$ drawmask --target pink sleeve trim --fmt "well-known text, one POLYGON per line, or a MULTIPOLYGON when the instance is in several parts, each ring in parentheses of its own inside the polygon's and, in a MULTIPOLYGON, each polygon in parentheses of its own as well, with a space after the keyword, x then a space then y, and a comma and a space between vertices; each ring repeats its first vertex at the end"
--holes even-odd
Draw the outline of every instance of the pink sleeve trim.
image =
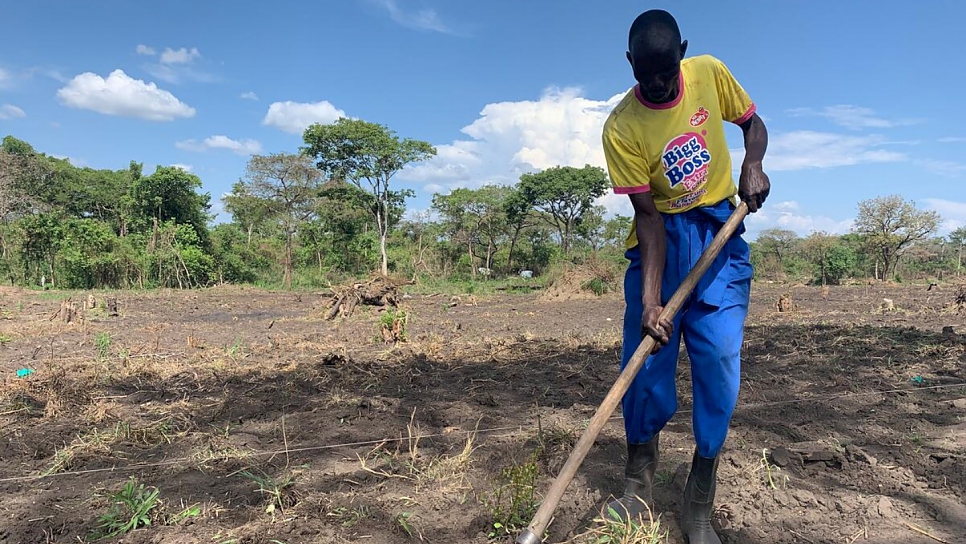
POLYGON ((618 186, 614 187, 614 193, 624 195, 635 194, 649 192, 650 190, 649 185, 643 185, 641 186, 632 186, 634 187, 618 186))
POLYGON ((757 109, 756 104, 752 103, 747 112, 738 119, 734 121, 734 124, 739 125, 749 120, 755 113, 757 109))

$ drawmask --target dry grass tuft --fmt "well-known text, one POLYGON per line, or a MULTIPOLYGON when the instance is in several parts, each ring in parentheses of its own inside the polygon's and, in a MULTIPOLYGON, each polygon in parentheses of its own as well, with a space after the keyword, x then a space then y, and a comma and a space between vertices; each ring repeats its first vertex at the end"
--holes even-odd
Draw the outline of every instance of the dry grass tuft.
POLYGON ((468 489, 467 474, 472 465, 472 455, 476 449, 475 443, 476 433, 469 433, 461 449, 456 455, 427 455, 419 445, 425 435, 415 421, 415 408, 407 427, 407 437, 395 442, 395 449, 390 449, 386 442, 381 443, 364 456, 359 456, 360 466, 367 472, 386 478, 397 478, 411 481, 417 492, 432 489, 447 494, 468 489))

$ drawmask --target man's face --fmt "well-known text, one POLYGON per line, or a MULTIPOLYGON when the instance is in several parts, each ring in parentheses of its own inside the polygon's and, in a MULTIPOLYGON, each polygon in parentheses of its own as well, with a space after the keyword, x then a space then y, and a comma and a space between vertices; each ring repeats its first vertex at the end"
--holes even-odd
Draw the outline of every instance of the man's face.
POLYGON ((628 53, 628 59, 632 67, 635 79, 639 83, 641 93, 646 100, 656 103, 667 102, 677 95, 682 54, 679 50, 662 52, 650 51, 639 52, 633 51, 628 53))

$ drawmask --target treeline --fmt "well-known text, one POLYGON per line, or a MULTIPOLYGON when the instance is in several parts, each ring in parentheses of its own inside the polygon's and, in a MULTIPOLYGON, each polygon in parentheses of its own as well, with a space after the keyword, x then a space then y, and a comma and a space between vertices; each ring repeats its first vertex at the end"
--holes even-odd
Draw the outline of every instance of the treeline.
POLYGON ((917 280, 941 281, 963 275, 966 228, 961 227, 944 236, 934 236, 940 221, 936 212, 916 210, 913 205, 897 196, 887 196, 860 203, 858 218, 851 232, 838 236, 820 232, 801 237, 788 229, 774 228, 762 231, 751 245, 752 257, 757 280, 801 281, 819 284, 838 284, 846 280, 885 279, 894 281, 917 280))
POLYGON ((213 225, 212 203, 197 175, 177 167, 158 166, 154 173, 143 172, 143 164, 132 161, 125 169, 113 170, 82 168, 35 150, 29 143, 7 135, 0 146, 0 276, 10 284, 36 286, 42 283, 62 288, 201 287, 221 283, 317 287, 376 272, 439 280, 516 275, 527 269, 536 277, 560 259, 578 260, 593 252, 617 257, 631 219, 622 216, 604 221, 604 209, 594 203, 609 187, 605 171, 596 167, 560 167, 522 176, 516 186, 488 186, 433 195, 431 210, 405 217, 406 203, 415 193, 398 188, 393 176, 406 166, 431 158, 437 151, 426 142, 400 138, 386 126, 344 118, 333 125, 314 125, 305 131, 305 146, 296 152, 251 156, 244 173, 223 201, 232 221, 213 225))
MULTIPOLYGON (((310 126, 303 135, 304 146, 294 152, 251 156, 244 173, 223 201, 232 221, 212 225, 211 198, 196 175, 179 168, 160 166, 148 174, 137 161, 118 171, 81 168, 38 151, 9 135, 0 144, 0 277, 15 285, 51 284, 58 288, 196 288, 220 283, 253 284, 268 287, 319 287, 376 272, 439 281, 543 274, 558 262, 602 258, 620 266, 630 217, 605 218, 605 210, 594 203, 610 188, 603 168, 560 166, 521 176, 515 186, 493 185, 432 195, 430 211, 406 215, 406 204, 415 194, 393 180, 398 171, 433 157, 437 151, 427 142, 400 138, 388 127, 360 120, 341 119, 334 124, 310 126)), ((836 283, 848 278, 938 278, 961 271, 966 229, 961 228, 946 237, 935 237, 941 218, 935 212, 923 211, 896 195, 861 202, 853 233, 838 237, 819 233, 803 238, 783 229, 765 230, 751 246, 758 278, 836 283)))

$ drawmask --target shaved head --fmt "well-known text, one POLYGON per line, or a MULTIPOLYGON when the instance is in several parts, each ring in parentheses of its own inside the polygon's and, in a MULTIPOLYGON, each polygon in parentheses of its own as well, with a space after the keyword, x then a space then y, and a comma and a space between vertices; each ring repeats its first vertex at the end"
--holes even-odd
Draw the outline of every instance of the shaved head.
POLYGON ((672 53, 680 49, 681 43, 681 34, 676 21, 671 14, 663 10, 649 10, 639 15, 632 24, 629 32, 628 49, 632 55, 636 52, 645 53, 672 53))
POLYGON ((629 32, 627 58, 631 65, 642 95, 650 102, 661 103, 673 100, 678 94, 680 65, 687 48, 687 41, 682 41, 680 30, 674 17, 666 11, 654 9, 640 14, 633 22, 629 32))

